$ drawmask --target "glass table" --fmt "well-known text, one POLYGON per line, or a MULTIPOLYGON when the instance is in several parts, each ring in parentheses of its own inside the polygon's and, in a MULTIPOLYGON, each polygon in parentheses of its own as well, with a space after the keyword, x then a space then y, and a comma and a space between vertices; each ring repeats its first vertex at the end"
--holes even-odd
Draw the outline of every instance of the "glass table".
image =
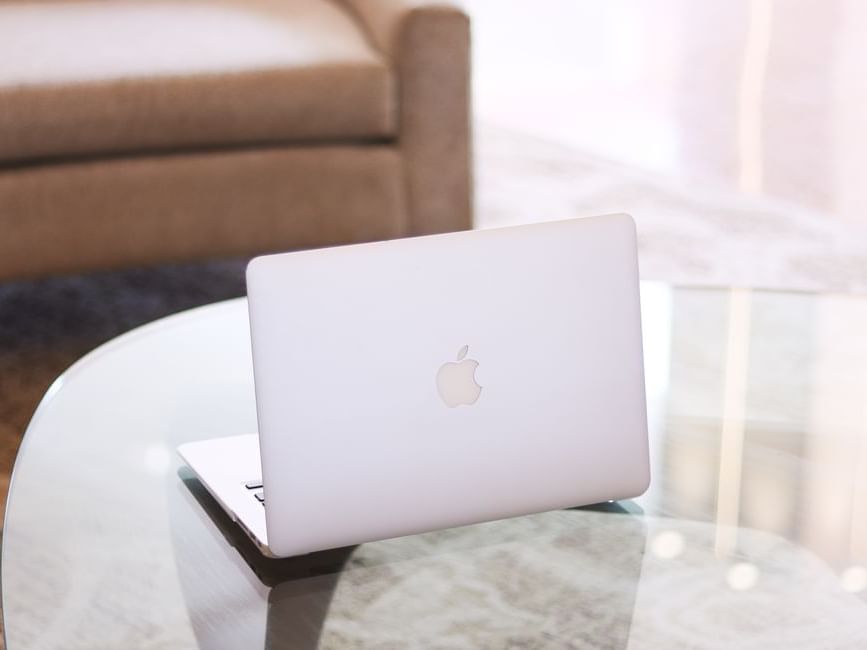
POLYGON ((2 552, 3 615, 8 648, 538 648, 864 648, 867 644, 867 299, 847 296, 680 288, 645 283, 642 302, 653 479, 650 491, 635 501, 553 512, 385 541, 285 560, 269 560, 259 555, 178 460, 174 448, 184 441, 256 431, 246 301, 234 300, 178 314, 123 335, 82 358, 55 382, 36 411, 16 462, 7 509, 2 552))

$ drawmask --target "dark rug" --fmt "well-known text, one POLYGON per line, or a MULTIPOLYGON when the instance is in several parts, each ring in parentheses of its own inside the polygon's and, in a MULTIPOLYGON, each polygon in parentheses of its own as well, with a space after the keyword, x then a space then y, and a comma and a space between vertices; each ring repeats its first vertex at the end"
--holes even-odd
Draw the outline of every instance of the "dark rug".
POLYGON ((17 450, 32 414, 46 390, 58 375, 89 351, 119 334, 158 318, 201 305, 245 295, 244 271, 247 260, 235 260, 166 266, 35 280, 0 283, 0 494, 4 511, 9 478, 17 450))

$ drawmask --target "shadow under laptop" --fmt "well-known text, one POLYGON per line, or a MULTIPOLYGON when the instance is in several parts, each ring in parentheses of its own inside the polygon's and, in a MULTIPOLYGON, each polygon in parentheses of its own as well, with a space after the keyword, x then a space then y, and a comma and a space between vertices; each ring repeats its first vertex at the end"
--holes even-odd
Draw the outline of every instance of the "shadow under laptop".
POLYGON ((177 489, 169 491, 172 537, 178 572, 197 644, 202 648, 432 647, 581 647, 621 649, 627 646, 646 541, 646 531, 640 507, 630 502, 602 504, 462 527, 277 560, 264 557, 193 476, 183 467, 177 489))

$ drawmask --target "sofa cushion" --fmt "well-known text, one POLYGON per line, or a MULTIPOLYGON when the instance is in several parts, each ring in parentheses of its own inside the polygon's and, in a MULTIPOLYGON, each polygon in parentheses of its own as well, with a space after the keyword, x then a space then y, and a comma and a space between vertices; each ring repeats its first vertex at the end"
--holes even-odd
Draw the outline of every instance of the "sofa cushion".
POLYGON ((149 1, 132 0, 76 2, 55 0, 48 2, 0 2, 0 160, 34 159, 89 154, 120 154, 146 150, 167 150, 300 141, 379 139, 395 134, 394 78, 387 64, 368 43, 352 15, 328 0, 149 1))
POLYGON ((204 151, 181 156, 160 154, 23 166, 0 173, 0 280, 64 272, 72 272, 226 256, 247 256, 258 253, 391 238, 408 235, 401 158, 398 147, 349 145, 324 146, 290 146, 263 149, 204 151))

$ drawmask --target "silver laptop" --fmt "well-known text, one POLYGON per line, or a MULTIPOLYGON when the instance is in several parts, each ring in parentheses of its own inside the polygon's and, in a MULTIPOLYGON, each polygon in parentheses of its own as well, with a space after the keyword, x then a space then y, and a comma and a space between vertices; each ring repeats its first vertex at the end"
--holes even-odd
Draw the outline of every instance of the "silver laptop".
POLYGON ((494 519, 637 496, 649 486, 649 469, 635 228, 629 215, 614 215, 490 230, 472 231, 259 257, 247 267, 247 283, 259 433, 187 443, 178 451, 208 491, 267 555, 282 557, 494 519))

